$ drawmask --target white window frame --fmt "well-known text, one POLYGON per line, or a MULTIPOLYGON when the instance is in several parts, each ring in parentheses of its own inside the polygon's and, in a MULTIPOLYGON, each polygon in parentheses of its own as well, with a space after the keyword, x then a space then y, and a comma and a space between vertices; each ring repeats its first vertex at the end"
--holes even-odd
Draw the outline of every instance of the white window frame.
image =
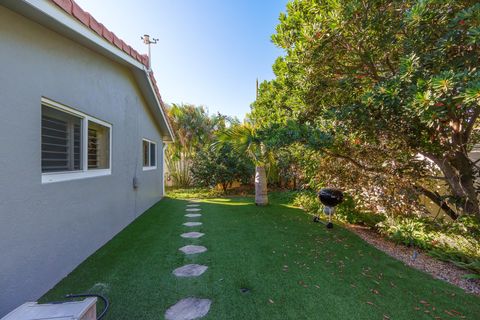
POLYGON ((142 166, 143 171, 157 170, 158 158, 158 151, 157 144, 156 142, 146 138, 144 138, 143 137, 141 146, 142 148, 142 166), (145 166, 143 165, 144 161, 143 156, 144 156, 143 149, 143 142, 148 142, 149 145, 148 150, 148 161, 150 165, 151 156, 150 151, 151 153, 151 149, 150 145, 152 144, 155 145, 155 166, 145 166))
POLYGON ((112 171, 112 126, 111 124, 88 115, 72 108, 43 97, 41 99, 41 104, 75 116, 81 118, 82 128, 81 144, 82 156, 81 162, 82 162, 81 170, 58 172, 54 172, 42 173, 42 184, 81 179, 88 178, 111 175, 112 171), (109 128, 109 169, 88 169, 88 147, 86 142, 88 137, 88 122, 93 122, 109 128))

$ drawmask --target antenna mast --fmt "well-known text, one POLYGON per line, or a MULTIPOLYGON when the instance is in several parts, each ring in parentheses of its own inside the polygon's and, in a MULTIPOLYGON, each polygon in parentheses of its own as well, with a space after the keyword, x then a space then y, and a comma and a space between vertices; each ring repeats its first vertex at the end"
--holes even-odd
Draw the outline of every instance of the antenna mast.
POLYGON ((155 38, 150 38, 150 36, 146 34, 140 38, 144 41, 142 42, 148 46, 148 51, 149 63, 148 68, 150 72, 152 70, 152 66, 151 49, 151 44, 157 44, 157 43, 159 39, 155 38))

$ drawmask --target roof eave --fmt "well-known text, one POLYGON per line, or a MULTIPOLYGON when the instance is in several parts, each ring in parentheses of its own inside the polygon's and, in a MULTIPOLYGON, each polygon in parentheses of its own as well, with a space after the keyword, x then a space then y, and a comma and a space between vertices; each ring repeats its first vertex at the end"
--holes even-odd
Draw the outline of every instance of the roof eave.
POLYGON ((156 91, 150 79, 149 72, 144 64, 98 35, 98 34, 83 24, 67 13, 61 10, 57 5, 50 1, 38 0, 3 0, 2 5, 76 42, 110 59, 131 69, 146 98, 149 107, 153 113, 158 124, 161 129, 163 138, 166 142, 170 141, 174 141, 174 135, 166 114, 161 97, 157 97, 156 91), (149 85, 140 85, 141 83, 149 85))

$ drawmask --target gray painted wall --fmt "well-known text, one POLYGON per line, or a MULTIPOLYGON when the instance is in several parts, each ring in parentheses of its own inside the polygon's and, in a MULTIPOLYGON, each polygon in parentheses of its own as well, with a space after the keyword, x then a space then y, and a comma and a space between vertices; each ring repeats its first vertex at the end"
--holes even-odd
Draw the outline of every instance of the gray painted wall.
POLYGON ((162 143, 160 133, 129 70, 5 8, 0 5, 0 289, 0 317, 27 300, 36 300, 96 250, 104 244, 162 197, 163 176, 161 172, 162 154, 162 143), (40 100, 43 96, 112 124, 112 175, 107 176, 47 184, 41 184, 41 109, 40 100), (157 170, 142 171, 141 141, 143 137, 157 142, 157 170), (134 192, 132 181, 135 174, 138 178, 140 188, 134 192))

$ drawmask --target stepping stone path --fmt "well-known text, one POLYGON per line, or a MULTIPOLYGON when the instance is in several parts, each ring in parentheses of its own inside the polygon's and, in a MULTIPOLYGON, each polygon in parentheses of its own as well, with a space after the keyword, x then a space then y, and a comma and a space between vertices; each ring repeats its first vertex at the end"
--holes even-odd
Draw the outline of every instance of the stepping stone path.
POLYGON ((189 254, 193 254, 202 253, 207 251, 207 248, 203 246, 193 245, 187 245, 179 249, 181 251, 188 255, 189 254))
MULTIPOLYGON (((181 300, 166 310, 165 315, 165 319, 170 320, 192 320, 204 317, 209 311, 212 301, 208 299, 202 299, 191 297, 181 300)), ((208 266, 196 264, 189 264, 175 269, 172 273, 177 277, 197 277, 203 274, 208 268, 208 266)), ((202 253, 207 251, 207 248, 203 246, 193 245, 187 245, 179 249, 179 250, 188 255, 202 253)), ((199 201, 197 200, 189 200, 186 210, 188 212, 197 212, 201 211, 199 201)), ((204 233, 196 232, 181 233, 181 237, 187 239, 195 239, 204 236, 204 233)), ((189 227, 193 227, 202 225, 202 222, 186 222, 182 225, 189 227)), ((203 214, 195 213, 188 213, 184 215, 189 218, 194 218, 201 217, 203 214)))
POLYGON ((202 224, 201 222, 187 222, 182 225, 186 226, 191 227, 203 225, 202 224))
POLYGON ((204 234, 205 233, 193 232, 188 232, 190 233, 185 233, 181 234, 181 237, 184 238, 199 238, 203 236, 204 234))
POLYGON ((199 217, 203 215, 199 214, 186 214, 185 216, 187 217, 194 218, 195 217, 199 217))
POLYGON ((167 310, 164 317, 168 320, 192 320, 201 318, 205 316, 208 312, 210 308, 212 302, 208 299, 187 298, 181 300, 167 310))
POLYGON ((178 268, 173 271, 173 274, 178 277, 195 277, 199 276, 205 272, 208 268, 207 266, 195 264, 190 264, 182 267, 178 268))

